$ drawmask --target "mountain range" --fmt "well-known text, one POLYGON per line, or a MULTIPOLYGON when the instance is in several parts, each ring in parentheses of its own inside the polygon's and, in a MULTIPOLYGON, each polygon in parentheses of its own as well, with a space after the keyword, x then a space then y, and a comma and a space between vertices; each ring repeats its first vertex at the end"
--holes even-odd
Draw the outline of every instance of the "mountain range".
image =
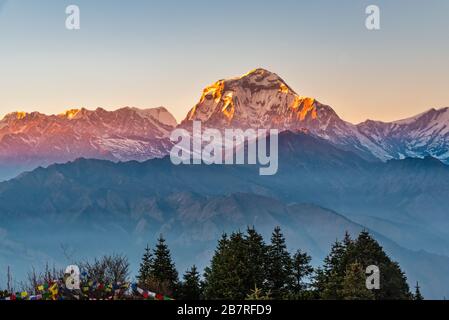
POLYGON ((342 120, 332 108, 308 97, 300 96, 277 75, 263 69, 257 69, 240 77, 219 81, 204 89, 199 101, 179 124, 165 108, 147 109, 123 108, 116 111, 76 109, 57 115, 18 112, 9 114, 0 121, 0 179, 14 178, 0 183, 0 269, 11 263, 23 274, 35 261, 63 264, 67 254, 56 253, 67 244, 77 253, 77 259, 121 249, 137 262, 145 243, 163 232, 172 245, 181 270, 194 263, 204 267, 213 252, 213 243, 223 232, 254 225, 267 236, 275 225, 280 225, 288 235, 290 249, 301 248, 311 252, 317 265, 335 239, 349 231, 354 235, 362 229, 369 229, 392 257, 401 263, 412 285, 419 280, 426 297, 435 298, 448 297, 449 267, 449 217, 447 212, 449 187, 449 109, 431 110, 411 118, 390 123, 370 121, 355 125, 342 120), (279 172, 273 176, 259 176, 257 166, 246 165, 174 166, 167 155, 172 145, 169 132, 178 127, 189 129, 193 121, 201 121, 203 128, 279 128, 279 172))
MULTIPOLYGON (((188 126, 193 121, 201 121, 205 127, 218 128, 275 128, 281 130, 307 130, 310 134, 325 139, 342 149, 354 152, 367 160, 376 161, 386 161, 392 159, 403 159, 408 157, 421 158, 431 156, 449 164, 449 108, 437 110, 433 109, 409 119, 386 123, 371 120, 355 125, 341 119, 331 107, 323 104, 312 98, 299 95, 279 76, 264 69, 258 68, 240 77, 219 81, 205 88, 199 102, 190 110, 180 126, 188 126)), ((6 115, 0 122, 0 179, 11 178, 21 172, 54 163, 62 163, 82 157, 86 158, 105 159, 113 161, 145 160, 167 155, 172 145, 168 138, 170 132, 178 125, 174 117, 163 107, 144 110, 126 107, 115 111, 109 111, 99 108, 93 111, 82 109, 69 110, 59 115, 46 115, 36 112, 30 113, 16 112, 6 115)))
POLYGON ((312 98, 299 95, 283 80, 279 76, 264 69, 257 69, 243 76, 232 79, 218 81, 205 89, 199 103, 191 109, 183 123, 186 124, 192 121, 201 121, 204 126, 215 128, 235 127, 240 128, 275 128, 281 131, 288 130, 308 130, 311 134, 320 137, 345 150, 353 151, 366 159, 386 161, 392 159, 403 159, 407 157, 423 158, 430 155, 448 164, 449 158, 449 108, 437 110, 433 109, 409 119, 388 123, 369 121, 355 125, 341 119, 331 107, 323 104, 312 98))
POLYGON ((163 107, 143 110, 127 107, 112 112, 99 108, 94 111, 83 109, 73 109, 59 115, 45 115, 37 112, 29 113, 16 112, 6 115, 0 122, 0 178, 10 178, 22 171, 33 169, 39 166, 46 166, 53 163, 63 163, 81 157, 104 159, 114 161, 143 160, 163 156, 169 151, 171 145, 167 137, 177 124, 173 116, 163 107))

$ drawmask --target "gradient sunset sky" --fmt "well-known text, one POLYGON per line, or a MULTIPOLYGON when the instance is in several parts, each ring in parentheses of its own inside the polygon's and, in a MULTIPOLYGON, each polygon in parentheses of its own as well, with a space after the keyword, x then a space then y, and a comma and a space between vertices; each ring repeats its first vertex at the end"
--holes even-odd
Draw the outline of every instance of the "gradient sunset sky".
POLYGON ((279 0, 275 1, 251 0, 206 1, 202 0, 153 1, 149 0, 0 0, 0 117, 11 111, 38 111, 46 113, 60 113, 66 109, 84 107, 91 109, 101 107, 111 110, 124 106, 147 107, 166 106, 179 121, 199 99, 203 88, 219 79, 238 76, 258 67, 263 67, 281 76, 298 94, 315 97, 321 102, 332 106, 343 119, 356 123, 369 119, 389 121, 408 117, 429 109, 449 106, 449 0, 369 0, 319 0, 309 1, 279 0), (81 31, 65 30, 65 7, 70 4, 78 4, 81 10, 81 31), (373 32, 365 28, 365 8, 372 3, 381 7, 381 30, 373 32))

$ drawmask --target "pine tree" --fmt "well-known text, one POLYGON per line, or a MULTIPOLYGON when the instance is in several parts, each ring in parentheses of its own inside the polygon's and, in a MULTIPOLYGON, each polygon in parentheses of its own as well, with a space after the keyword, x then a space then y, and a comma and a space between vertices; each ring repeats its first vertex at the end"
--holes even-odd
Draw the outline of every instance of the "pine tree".
POLYGON ((352 244, 353 242, 353 241, 349 232, 347 231, 345 231, 345 234, 343 240, 343 245, 347 247, 348 246, 352 244))
MULTIPOLYGON (((337 241, 332 247, 331 252, 325 260, 324 268, 319 270, 315 279, 315 289, 321 298, 326 299, 346 299, 348 293, 352 298, 354 293, 348 292, 347 287, 344 291, 345 281, 355 281, 354 270, 348 269, 351 264, 357 263, 361 265, 364 271, 369 266, 375 266, 379 268, 380 272, 380 289, 371 291, 375 299, 380 300, 390 300, 394 299, 405 300, 412 298, 405 276, 397 263, 392 261, 384 251, 377 241, 373 239, 367 231, 362 231, 356 240, 351 240, 347 233, 343 242, 337 241), (354 273, 349 277, 346 272, 354 273)), ((365 285, 365 280, 360 285, 365 285)))
POLYGON ((314 300, 318 300, 322 298, 323 298, 323 294, 326 286, 327 284, 327 276, 328 276, 322 267, 318 267, 315 271, 314 277, 312 279, 312 295, 314 299, 314 300))
POLYGON ((412 298, 409 287, 407 283, 407 279, 397 262, 393 262, 384 251, 377 241, 365 230, 358 237, 348 249, 346 253, 346 265, 356 262, 359 262, 365 269, 369 266, 373 265, 378 267, 380 271, 380 290, 373 290, 376 300, 408 300, 412 298))
POLYGON ((263 237, 252 228, 248 228, 246 235, 240 232, 233 233, 229 238, 225 234, 220 241, 211 262, 211 266, 205 269, 205 295, 207 299, 245 299, 255 287, 260 289, 264 289, 266 273, 267 248, 263 241, 263 237))
POLYGON ((178 273, 173 262, 172 261, 170 251, 162 235, 161 235, 158 240, 156 247, 153 251, 153 255, 154 257, 151 269, 150 277, 153 284, 151 289, 169 296, 176 296, 176 292, 178 284, 178 273))
POLYGON ((179 297, 184 300, 200 300, 202 295, 202 290, 200 280, 200 274, 199 274, 196 266, 194 265, 191 269, 186 272, 183 277, 183 281, 181 285, 179 297))
POLYGON ((346 267, 344 263, 346 248, 347 248, 345 244, 337 240, 331 248, 331 251, 324 261, 324 267, 318 271, 316 276, 314 285, 318 292, 320 297, 324 299, 336 300, 341 298, 340 294, 341 290, 342 283, 344 276, 346 267))
POLYGON ((413 296, 414 300, 420 301, 425 299, 424 298, 421 293, 419 284, 418 281, 415 288, 415 292, 413 296))
POLYGON ((359 263, 356 262, 349 265, 346 270, 345 275, 343 279, 341 292, 340 295, 343 299, 348 300, 373 300, 375 296, 371 291, 367 289, 366 284, 366 275, 363 266, 359 263))
POLYGON ((266 285, 267 252, 268 248, 264 242, 263 237, 253 227, 247 229, 247 233, 245 237, 246 249, 246 258, 245 269, 246 275, 244 280, 245 282, 245 290, 248 291, 257 288, 264 290, 266 285))
POLYGON ((228 297, 228 294, 226 286, 226 275, 225 264, 227 249, 229 245, 229 239, 227 234, 223 234, 219 241, 213 257, 209 266, 205 268, 204 277, 204 282, 203 284, 205 297, 207 300, 220 299, 224 299, 228 297))
POLYGON ((247 245, 244 236, 241 232, 236 232, 231 235, 229 240, 219 245, 219 247, 212 261, 211 268, 206 270, 205 276, 208 286, 206 290, 206 294, 209 299, 233 299, 242 300, 246 297, 250 290, 248 287, 248 271, 247 267, 248 255, 247 245))
POLYGON ((148 285, 151 281, 151 273, 153 265, 153 257, 151 249, 149 245, 147 245, 143 256, 140 265, 139 273, 137 277, 140 286, 147 288, 148 285))
POLYGON ((247 243, 242 232, 238 232, 231 235, 227 254, 226 255, 226 260, 225 269, 228 274, 228 281, 230 288, 229 290, 231 299, 243 300, 249 292, 250 288, 248 285, 248 279, 249 277, 247 261, 248 263, 248 256, 247 243))
POLYGON ((312 259, 306 252, 302 252, 301 250, 297 250, 297 251, 293 257, 293 262, 292 268, 293 274, 295 281, 293 289, 295 295, 298 297, 307 289, 308 285, 304 280, 310 277, 314 270, 310 263, 312 259))
POLYGON ((272 235, 271 243, 268 249, 267 282, 267 288, 271 293, 272 297, 275 299, 281 299, 286 297, 289 293, 289 289, 293 287, 294 280, 292 272, 292 260, 285 243, 285 239, 281 231, 280 227, 276 227, 272 235))

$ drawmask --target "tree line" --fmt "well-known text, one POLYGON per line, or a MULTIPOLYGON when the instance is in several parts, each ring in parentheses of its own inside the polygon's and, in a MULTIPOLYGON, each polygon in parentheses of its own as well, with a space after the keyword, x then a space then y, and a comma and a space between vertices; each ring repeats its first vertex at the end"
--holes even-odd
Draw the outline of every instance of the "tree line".
POLYGON ((332 246, 329 254, 324 260, 324 265, 315 269, 311 263, 311 256, 299 249, 293 255, 288 251, 285 237, 277 226, 271 236, 270 243, 266 244, 261 234, 253 228, 249 228, 244 232, 235 232, 231 234, 223 234, 218 243, 210 263, 205 269, 202 277, 197 267, 193 266, 185 272, 180 281, 169 250, 162 235, 153 251, 148 246, 143 256, 137 280, 143 288, 185 300, 217 300, 221 299, 244 300, 268 300, 273 299, 318 300, 322 299, 343 300, 423 300, 418 283, 414 293, 411 292, 405 275, 398 263, 391 260, 376 240, 366 231, 361 232, 356 239, 352 239, 347 232, 342 241, 336 241, 332 246), (376 265, 380 271, 380 289, 370 291, 366 286, 366 267, 376 265))
MULTIPOLYGON (((424 300, 417 283, 413 294, 407 283, 407 278, 397 262, 392 261, 379 244, 367 231, 363 231, 354 240, 347 232, 342 241, 337 240, 332 246, 322 265, 316 268, 311 265, 312 258, 306 251, 298 250, 292 254, 287 249, 286 240, 279 226, 274 229, 269 243, 251 226, 244 233, 240 231, 222 235, 218 242, 211 261, 202 274, 195 264, 180 277, 165 239, 161 234, 154 249, 147 245, 142 257, 136 281, 139 288, 181 300, 269 300, 273 299, 298 300, 424 300), (369 290, 366 285, 366 267, 375 265, 380 271, 379 290, 369 290)), ((130 266, 127 257, 123 255, 112 255, 78 264, 89 283, 98 284, 101 289, 89 290, 89 296, 100 299, 111 294, 103 289, 108 284, 122 284, 130 281, 130 266)), ((52 279, 64 279, 63 271, 47 267, 40 275, 33 270, 21 286, 21 290, 32 292, 42 283, 51 283, 52 279)), ((133 288, 130 292, 123 292, 114 298, 133 299, 140 296, 133 288)), ((12 292, 8 280, 8 288, 0 296, 7 296, 12 292)))

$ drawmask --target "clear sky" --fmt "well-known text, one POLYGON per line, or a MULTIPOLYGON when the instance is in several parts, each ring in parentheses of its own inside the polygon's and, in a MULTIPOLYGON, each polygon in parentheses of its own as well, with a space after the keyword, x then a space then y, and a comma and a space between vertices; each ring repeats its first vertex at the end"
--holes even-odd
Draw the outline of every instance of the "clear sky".
POLYGON ((225 1, 183 0, 69 0, 0 0, 0 116, 12 111, 40 111, 46 113, 59 113, 66 109, 80 107, 113 109, 124 106, 149 107, 165 106, 180 120, 198 100, 204 87, 219 79, 241 75, 254 68, 263 67, 278 74, 300 94, 315 97, 323 103, 331 105, 344 119, 356 123, 368 118, 387 121, 407 117, 431 108, 449 106, 449 1, 445 0, 316 0, 312 1, 288 0, 229 0, 225 1), (65 30, 65 7, 70 4, 78 4, 81 11, 81 31, 65 30), (381 9, 381 31, 368 31, 365 27, 365 7, 376 3, 381 9))

